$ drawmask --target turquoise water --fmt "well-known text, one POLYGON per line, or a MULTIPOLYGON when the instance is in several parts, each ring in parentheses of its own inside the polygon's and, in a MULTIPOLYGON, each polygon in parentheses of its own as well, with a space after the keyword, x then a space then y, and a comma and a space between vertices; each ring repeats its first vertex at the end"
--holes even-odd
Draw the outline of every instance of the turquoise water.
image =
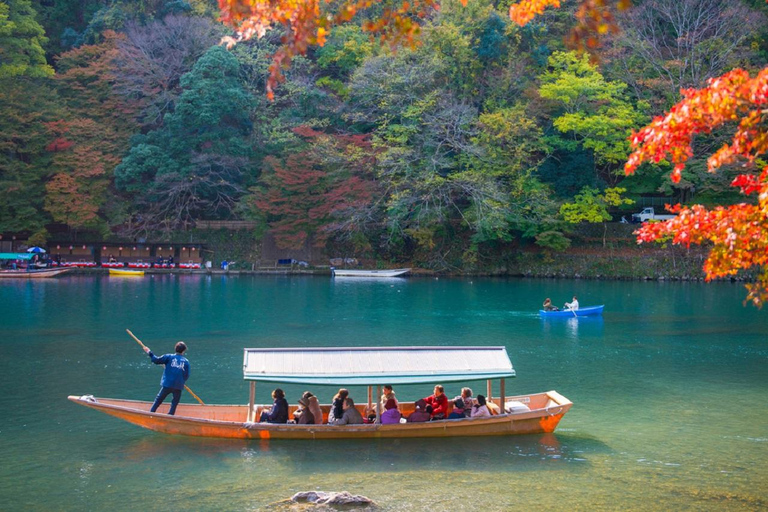
MULTIPOLYGON (((346 490, 371 497, 386 510, 633 510, 755 510, 768 508, 768 312, 742 306, 744 287, 733 284, 422 278, 362 281, 309 277, 184 276, 131 279, 68 276, 39 282, 0 282, 0 384, 5 392, 0 400, 0 510, 258 510, 302 490, 346 490), (242 347, 381 345, 505 345, 519 376, 507 382, 507 394, 557 390, 575 403, 554 435, 442 440, 248 442, 175 437, 151 432, 67 402, 69 393, 150 400, 157 391, 161 372, 125 333, 127 327, 157 352, 171 351, 176 340, 187 341, 193 373, 188 385, 207 403, 245 403, 249 394, 242 373, 242 347), (606 303, 604 318, 541 320, 536 311, 546 295, 560 306, 575 293, 583 306, 606 303)), ((431 385, 397 388, 402 400, 429 395, 431 385)), ((304 388, 286 386, 288 396, 294 403, 304 388)), ((313 391, 329 400, 336 389, 319 387, 313 391)), ((267 401, 269 390, 262 384, 257 391, 259 401, 267 401)), ((367 391, 356 387, 351 393, 362 402, 367 391)), ((469 383, 478 393, 486 383, 469 383)), ((458 392, 457 384, 446 389, 450 396, 458 392)))

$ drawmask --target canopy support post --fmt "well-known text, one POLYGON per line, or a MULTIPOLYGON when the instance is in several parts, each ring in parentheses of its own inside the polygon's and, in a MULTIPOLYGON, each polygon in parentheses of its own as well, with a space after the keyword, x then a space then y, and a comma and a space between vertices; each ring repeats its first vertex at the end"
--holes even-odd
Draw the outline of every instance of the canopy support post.
POLYGON ((372 409, 372 387, 370 384, 367 388, 368 394, 368 398, 367 411, 371 411, 372 409))
POLYGON ((504 414, 506 412, 505 405, 506 400, 505 391, 505 378, 501 377, 503 378, 500 378, 500 401, 499 405, 501 409, 501 414, 504 414))
POLYGON ((249 404, 247 418, 247 422, 254 422, 255 418, 255 412, 254 408, 255 404, 255 391, 256 381, 250 381, 249 392, 249 404))
POLYGON ((380 399, 377 398, 381 396, 381 385, 377 385, 377 391, 376 412, 376 423, 381 423, 381 408, 382 408, 380 399))
POLYGON ((487 394, 486 398, 488 402, 492 402, 492 392, 493 388, 491 379, 487 379, 487 394))

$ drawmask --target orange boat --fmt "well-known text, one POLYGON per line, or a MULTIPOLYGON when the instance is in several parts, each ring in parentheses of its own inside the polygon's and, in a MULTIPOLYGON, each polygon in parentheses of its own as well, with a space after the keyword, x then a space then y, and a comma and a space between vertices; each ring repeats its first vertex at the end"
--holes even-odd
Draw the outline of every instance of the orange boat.
MULTIPOLYGON (((504 347, 379 347, 373 348, 339 348, 245 349, 244 378, 250 381, 250 397, 248 405, 217 405, 179 404, 175 416, 167 415, 168 405, 164 403, 156 413, 149 412, 152 402, 79 396, 69 396, 69 400, 148 429, 169 434, 223 438, 253 439, 415 438, 420 437, 489 436, 546 433, 553 432, 561 419, 573 403, 555 391, 505 397, 505 378, 516 376, 504 347), (491 417, 441 420, 422 423, 338 425, 319 424, 313 425, 255 423, 262 410, 268 410, 272 405, 255 405, 256 381, 345 387, 368 384, 368 405, 356 405, 361 412, 375 408, 381 414, 379 401, 374 402, 373 386, 376 385, 376 397, 381 396, 381 384, 444 383, 487 379, 487 395, 491 398, 494 378, 500 379, 499 397, 488 399, 489 408, 495 413, 491 417), (313 368, 313 373, 306 373, 305 368, 313 368)), ((400 410, 405 416, 414 410, 414 403, 400 402, 400 410)), ((325 420, 330 409, 329 404, 322 407, 325 420)), ((289 416, 296 409, 291 406, 289 416)))

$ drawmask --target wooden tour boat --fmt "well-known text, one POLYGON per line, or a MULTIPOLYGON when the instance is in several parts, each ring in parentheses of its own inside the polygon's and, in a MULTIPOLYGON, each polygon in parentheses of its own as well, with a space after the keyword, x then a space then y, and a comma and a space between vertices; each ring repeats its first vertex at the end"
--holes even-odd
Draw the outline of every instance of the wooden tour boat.
MULTIPOLYGON (((250 400, 246 405, 221 405, 179 404, 175 416, 167 415, 169 399, 156 413, 149 412, 152 402, 92 397, 88 395, 67 397, 73 402, 108 414, 148 429, 169 434, 223 438, 254 439, 420 438, 425 437, 484 436, 547 433, 553 432, 560 420, 573 403, 555 391, 507 397, 505 393, 505 378, 516 376, 504 347, 391 347, 387 348, 329 348, 245 349, 244 364, 244 378, 250 381, 250 400), (374 407, 378 416, 382 411, 378 400, 383 385, 466 382, 472 380, 487 380, 488 405, 497 413, 489 417, 431 421, 422 423, 337 425, 318 424, 311 425, 259 423, 255 420, 272 405, 255 405, 256 382, 281 383, 346 387, 368 385, 367 404, 355 404, 361 413, 374 407), (492 398, 492 379, 500 379, 499 397, 492 398)), ((414 402, 400 402, 399 407, 405 417, 414 410, 414 402)), ((322 408, 326 420, 330 406, 325 404, 322 408)), ((292 405, 289 415, 296 409, 292 405)))
POLYGON ((135 270, 116 268, 109 268, 109 275, 117 276, 132 277, 141 277, 145 275, 145 270, 135 270))
POLYGON ((34 255, 33 253, 0 253, 0 261, 13 261, 20 260, 27 261, 28 268, 0 270, 0 278, 34 279, 54 277, 69 271, 71 269, 51 268, 42 268, 34 267, 35 263, 32 262, 34 255))
POLYGON ((43 268, 41 269, 32 269, 28 270, 24 269, 14 270, 4 270, 0 271, 0 278, 14 278, 29 279, 48 278, 57 276, 70 271, 72 269, 66 268, 43 268))
POLYGON ((564 309, 566 310, 552 311, 540 310, 539 312, 542 317, 558 317, 569 318, 591 316, 597 316, 602 315, 604 306, 603 304, 598 306, 592 306, 580 308, 576 310, 564 309))
POLYGON ((412 269, 408 268, 402 268, 400 269, 378 270, 363 270, 341 269, 332 269, 333 276, 338 277, 397 277, 408 273, 412 269))

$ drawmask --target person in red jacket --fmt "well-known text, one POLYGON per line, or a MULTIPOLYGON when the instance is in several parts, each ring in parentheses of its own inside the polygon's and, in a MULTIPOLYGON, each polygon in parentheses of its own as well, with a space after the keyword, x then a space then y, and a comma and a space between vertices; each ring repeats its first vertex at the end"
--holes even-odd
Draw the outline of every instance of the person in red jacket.
POLYGON ((434 394, 424 399, 427 403, 427 404, 432 406, 432 420, 441 419, 446 419, 448 412, 448 405, 449 403, 447 397, 444 392, 444 389, 442 385, 436 385, 434 388, 434 394))

